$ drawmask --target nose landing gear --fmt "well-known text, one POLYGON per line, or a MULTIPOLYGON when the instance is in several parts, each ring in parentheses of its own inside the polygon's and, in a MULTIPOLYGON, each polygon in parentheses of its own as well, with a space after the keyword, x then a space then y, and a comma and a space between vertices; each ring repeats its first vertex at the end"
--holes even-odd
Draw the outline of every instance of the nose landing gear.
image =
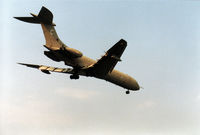
POLYGON ((127 89, 126 94, 130 94, 130 91, 128 90, 127 89))

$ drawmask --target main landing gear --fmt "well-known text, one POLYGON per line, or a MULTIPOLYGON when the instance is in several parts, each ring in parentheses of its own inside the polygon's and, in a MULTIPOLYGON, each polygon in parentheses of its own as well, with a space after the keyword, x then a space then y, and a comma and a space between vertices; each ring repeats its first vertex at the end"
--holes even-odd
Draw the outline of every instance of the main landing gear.
POLYGON ((79 79, 79 75, 73 74, 74 75, 70 75, 70 79, 79 79))
POLYGON ((130 94, 130 91, 128 90, 127 89, 126 94, 130 94))

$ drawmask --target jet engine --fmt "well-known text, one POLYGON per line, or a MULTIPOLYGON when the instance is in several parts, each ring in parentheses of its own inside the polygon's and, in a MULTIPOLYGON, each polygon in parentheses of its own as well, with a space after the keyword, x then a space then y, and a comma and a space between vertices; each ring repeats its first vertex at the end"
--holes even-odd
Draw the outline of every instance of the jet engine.
POLYGON ((62 61, 58 58, 56 56, 53 52, 49 51, 44 51, 44 54, 49 58, 57 62, 58 62, 62 61))

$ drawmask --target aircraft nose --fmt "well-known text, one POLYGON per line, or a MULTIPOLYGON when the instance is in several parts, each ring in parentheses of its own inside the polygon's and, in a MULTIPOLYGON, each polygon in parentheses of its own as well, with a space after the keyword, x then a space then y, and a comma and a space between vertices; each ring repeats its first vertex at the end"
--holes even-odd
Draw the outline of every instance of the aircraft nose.
POLYGON ((132 90, 136 91, 140 89, 140 87, 138 83, 135 79, 133 79, 132 86, 132 90))
POLYGON ((136 90, 139 90, 140 88, 140 87, 137 81, 136 82, 136 90))

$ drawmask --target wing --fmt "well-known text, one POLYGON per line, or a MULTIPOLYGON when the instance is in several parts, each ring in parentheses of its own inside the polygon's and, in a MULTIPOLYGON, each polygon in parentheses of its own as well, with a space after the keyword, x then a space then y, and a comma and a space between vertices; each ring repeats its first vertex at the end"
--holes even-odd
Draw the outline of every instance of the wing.
POLYGON ((122 39, 119 41, 105 53, 106 54, 94 64, 89 67, 90 71, 96 76, 98 76, 102 77, 106 75, 107 73, 112 72, 112 71, 119 60, 120 62, 121 60, 120 58, 125 49, 127 45, 127 42, 124 40, 122 39))
POLYGON ((59 68, 47 66, 41 65, 28 64, 22 63, 18 63, 18 64, 27 66, 28 67, 35 68, 41 70, 43 73, 50 74, 50 72, 54 72, 65 73, 73 74, 74 72, 75 71, 71 68, 59 68))

